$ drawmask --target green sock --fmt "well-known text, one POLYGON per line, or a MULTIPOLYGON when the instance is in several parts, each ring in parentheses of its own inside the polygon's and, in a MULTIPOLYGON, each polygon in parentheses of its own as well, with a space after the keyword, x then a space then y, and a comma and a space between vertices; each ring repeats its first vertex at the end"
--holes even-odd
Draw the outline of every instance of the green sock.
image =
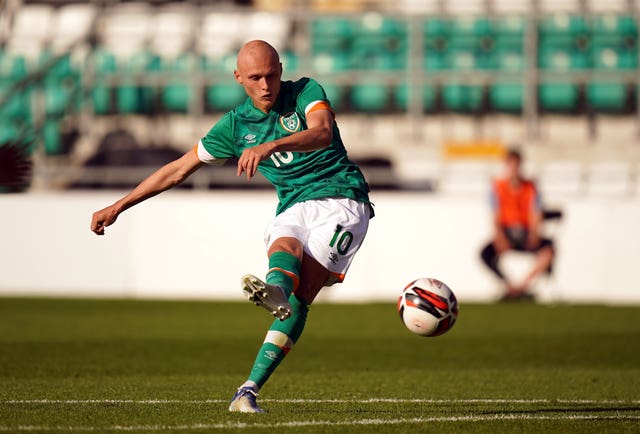
POLYGON ((283 321, 276 319, 268 331, 263 344, 259 351, 248 379, 248 381, 256 383, 260 389, 288 353, 299 338, 305 326, 308 310, 308 306, 294 294, 289 297, 292 310, 291 316, 287 319, 283 321))
POLYGON ((280 286, 286 291, 287 296, 291 295, 294 290, 296 289, 299 283, 300 263, 297 257, 285 252, 273 252, 269 258, 269 270, 266 276, 267 283, 280 286))

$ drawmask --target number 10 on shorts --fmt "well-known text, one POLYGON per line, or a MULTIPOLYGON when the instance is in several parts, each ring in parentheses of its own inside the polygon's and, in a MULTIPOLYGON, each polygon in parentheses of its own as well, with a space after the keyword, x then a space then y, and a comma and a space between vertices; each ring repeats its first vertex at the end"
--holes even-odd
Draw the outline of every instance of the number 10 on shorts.
POLYGON ((335 231, 331 240, 329 244, 330 247, 335 247, 338 253, 342 255, 347 253, 353 241, 353 234, 349 231, 345 230, 343 231, 344 228, 340 225, 337 225, 335 231))

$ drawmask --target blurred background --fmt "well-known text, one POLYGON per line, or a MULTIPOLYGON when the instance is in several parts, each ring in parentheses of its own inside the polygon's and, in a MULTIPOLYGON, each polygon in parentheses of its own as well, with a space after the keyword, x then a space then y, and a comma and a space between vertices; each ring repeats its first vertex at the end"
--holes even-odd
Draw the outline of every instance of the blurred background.
MULTIPOLYGON (((273 213, 273 193, 261 193, 264 181, 249 183, 236 177, 234 167, 200 170, 187 181, 181 193, 132 213, 108 241, 89 238, 88 227, 91 212, 108 204, 159 166, 191 148, 225 112, 246 98, 233 79, 237 49, 247 40, 264 38, 280 51, 286 80, 311 75, 325 87, 351 157, 361 165, 370 182, 379 211, 371 236, 345 292, 328 292, 326 298, 391 299, 408 281, 428 275, 447 281, 465 300, 492 300, 499 290, 480 264, 477 251, 492 231, 487 195, 490 178, 500 172, 503 150, 516 144, 524 151, 526 172, 536 179, 547 205, 563 211, 563 219, 550 228, 558 244, 557 272, 545 283, 542 299, 594 302, 640 302, 640 281, 633 271, 640 260, 640 140, 638 23, 640 0, 401 0, 85 1, 48 1, 4 0, 0 10, 0 142, 28 142, 35 169, 28 185, 3 191, 26 190, 24 195, 0 195, 6 269, 0 279, 0 290, 4 293, 211 296, 213 287, 207 279, 184 282, 171 276, 194 260, 206 268, 231 256, 211 253, 215 246, 239 243, 229 235, 203 235, 202 227, 185 230, 172 241, 192 254, 171 256, 160 254, 159 232, 171 242, 170 228, 200 219, 216 229, 229 220, 229 205, 248 229, 245 241, 256 247, 255 270, 262 266, 261 227, 273 213), (247 221, 246 203, 261 204, 258 221, 247 221), (38 263, 37 274, 24 264, 38 263)), ((235 289, 236 269, 227 263, 220 288, 235 289)), ((238 276, 246 273, 246 264, 238 264, 238 276)))

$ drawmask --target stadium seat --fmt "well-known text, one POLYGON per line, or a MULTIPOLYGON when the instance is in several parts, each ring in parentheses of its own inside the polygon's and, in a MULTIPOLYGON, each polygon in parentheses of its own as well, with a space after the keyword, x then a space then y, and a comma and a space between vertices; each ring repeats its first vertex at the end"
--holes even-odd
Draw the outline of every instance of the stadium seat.
MULTIPOLYGON (((394 102, 396 106, 404 110, 409 109, 409 96, 410 92, 417 92, 419 89, 410 88, 406 83, 395 87, 393 93, 394 102)), ((423 110, 429 111, 435 109, 437 94, 436 86, 427 85, 422 87, 421 102, 423 110)))
POLYGON ((269 42, 279 53, 286 49, 289 42, 292 24, 290 19, 286 14, 270 12, 257 12, 250 14, 245 14, 243 22, 242 39, 238 42, 243 43, 249 40, 264 40, 269 42))
POLYGON ((354 52, 363 51, 370 51, 390 54, 405 55, 407 46, 407 30, 404 22, 390 18, 388 18, 376 13, 363 14, 360 19, 356 21, 352 36, 352 48, 354 52))
POLYGON ((9 121, 1 116, 0 117, 0 144, 11 140, 15 140, 20 134, 20 130, 17 124, 13 122, 9 121))
MULTIPOLYGON (((623 81, 614 79, 603 80, 597 79, 588 83, 586 90, 587 100, 590 106, 598 111, 609 112, 619 112, 624 109, 627 101, 627 86, 623 81)), ((596 71, 611 71, 632 70, 636 67, 636 53, 627 51, 617 50, 611 48, 593 49, 593 65, 596 71)))
POLYGON ((424 64, 424 70, 441 70, 447 67, 446 63, 447 43, 449 35, 449 22, 439 18, 429 18, 423 22, 423 28, 424 64))
POLYGON ((107 83, 108 77, 116 71, 116 63, 115 56, 111 53, 102 48, 97 48, 92 54, 90 58, 95 75, 94 82, 91 91, 91 98, 93 105, 93 112, 97 115, 105 115, 113 112, 113 87, 107 83))
POLYGON ((51 52, 45 50, 41 55, 39 60, 40 68, 44 68, 52 62, 56 62, 46 71, 44 71, 43 86, 45 102, 45 116, 61 116, 70 111, 74 111, 80 108, 81 101, 79 92, 81 84, 79 71, 72 66, 71 54, 64 54, 57 57, 51 52))
POLYGON ((583 188, 584 176, 582 164, 575 161, 551 161, 542 166, 539 173, 539 187, 542 194, 542 197, 556 199, 572 195, 576 196, 583 193, 583 188))
POLYGON ((45 153, 48 155, 59 155, 64 152, 59 121, 55 120, 46 120, 43 126, 42 132, 42 136, 44 147, 45 153))
POLYGON ((349 50, 354 26, 350 20, 342 18, 315 18, 311 24, 311 47, 314 54, 323 53, 330 53, 349 50))
POLYGON ((375 82, 371 82, 367 83, 366 81, 363 83, 354 85, 351 90, 351 102, 354 108, 358 111, 370 113, 375 112, 380 112, 387 108, 389 93, 388 87, 375 82))
POLYGON ((117 72, 125 76, 116 88, 116 107, 118 112, 123 114, 134 113, 150 113, 155 109, 156 92, 154 87, 142 84, 138 82, 138 78, 147 72, 159 69, 159 58, 146 51, 140 51, 127 58, 116 59, 116 64, 117 72))
MULTIPOLYGON (((162 105, 166 110, 184 113, 188 112, 194 95, 194 90, 189 81, 188 77, 185 79, 170 79, 162 89, 161 94, 162 105)), ((189 53, 184 53, 173 59, 161 58, 160 61, 162 71, 167 73, 188 74, 194 72, 197 67, 197 59, 189 53)))
MULTIPOLYGON (((625 70, 630 71, 637 67, 637 25, 633 17, 619 14, 605 14, 592 17, 592 38, 591 59, 592 67, 597 71, 605 71, 612 72, 625 70)), ((588 83, 586 90, 587 101, 591 107, 597 111, 606 112, 620 112, 625 109, 628 97, 628 85, 621 80, 613 78, 606 79, 595 79, 588 83)))
POLYGON ((235 68, 235 57, 232 53, 220 59, 203 58, 203 66, 206 73, 214 78, 215 82, 211 85, 207 86, 205 93, 205 99, 208 107, 216 111, 227 111, 233 108, 245 100, 246 94, 242 86, 237 83, 233 77, 233 71, 235 68))
MULTIPOLYGON (((577 109, 579 94, 578 85, 568 80, 564 81, 546 81, 541 84, 539 90, 539 100, 541 108, 545 110, 556 111, 565 111, 569 112, 577 109)), ((588 67, 588 58, 585 52, 559 48, 545 47, 539 53, 539 65, 541 69, 558 72, 563 71, 580 70, 588 67)))
POLYGON ((587 174, 587 190, 588 194, 604 197, 623 196, 630 194, 632 188, 631 163, 627 161, 599 161, 591 164, 588 169, 587 174))
POLYGON ((219 58, 232 53, 241 45, 240 37, 243 33, 243 28, 246 24, 245 16, 243 14, 230 12, 216 12, 205 13, 199 30, 196 35, 197 39, 196 44, 199 54, 213 58, 219 58))
POLYGON ((314 56, 312 60, 314 70, 319 74, 318 79, 323 87, 331 104, 334 109, 340 109, 344 104, 344 97, 346 90, 343 85, 331 80, 331 74, 348 71, 350 64, 349 55, 345 52, 336 52, 334 53, 320 53, 314 56))
MULTIPOLYGON (((489 99, 493 108, 499 111, 508 112, 519 112, 522 110, 524 101, 524 86, 521 82, 507 82, 500 80, 489 87, 489 99)), ((493 62, 498 72, 521 73, 524 69, 525 63, 525 59, 521 49, 516 48, 512 49, 507 48, 497 49, 494 54, 495 58, 493 62)))
POLYGON ((67 51, 72 44, 86 40, 89 36, 92 30, 97 12, 97 7, 93 4, 83 4, 74 3, 60 6, 53 21, 52 28, 51 45, 54 50, 59 51, 67 51))
MULTIPOLYGON (((482 86, 478 85, 467 84, 460 82, 448 82, 443 86, 442 93, 442 100, 445 107, 450 110, 458 112, 476 112, 482 109, 484 97, 484 92, 482 86)), ((449 53, 447 61, 448 67, 454 71, 473 71, 477 66, 475 54, 473 51, 454 51, 449 53)))
MULTIPOLYGON (((25 56, 0 51, 0 99, 7 98, 7 93, 14 85, 27 76, 27 68, 25 56)), ((6 103, 0 106, 0 118, 12 119, 14 120, 19 119, 30 118, 30 90, 23 90, 13 94, 6 103)))

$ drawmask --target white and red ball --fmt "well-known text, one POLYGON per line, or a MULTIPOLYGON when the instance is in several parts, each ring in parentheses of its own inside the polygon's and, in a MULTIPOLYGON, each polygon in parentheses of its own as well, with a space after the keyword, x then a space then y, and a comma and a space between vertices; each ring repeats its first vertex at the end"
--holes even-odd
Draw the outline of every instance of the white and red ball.
POLYGON ((439 336, 451 329, 457 320, 458 312, 457 300, 454 294, 446 284, 436 279, 430 278, 420 278, 407 285, 398 300, 398 312, 404 324, 411 332, 423 336, 439 336))

